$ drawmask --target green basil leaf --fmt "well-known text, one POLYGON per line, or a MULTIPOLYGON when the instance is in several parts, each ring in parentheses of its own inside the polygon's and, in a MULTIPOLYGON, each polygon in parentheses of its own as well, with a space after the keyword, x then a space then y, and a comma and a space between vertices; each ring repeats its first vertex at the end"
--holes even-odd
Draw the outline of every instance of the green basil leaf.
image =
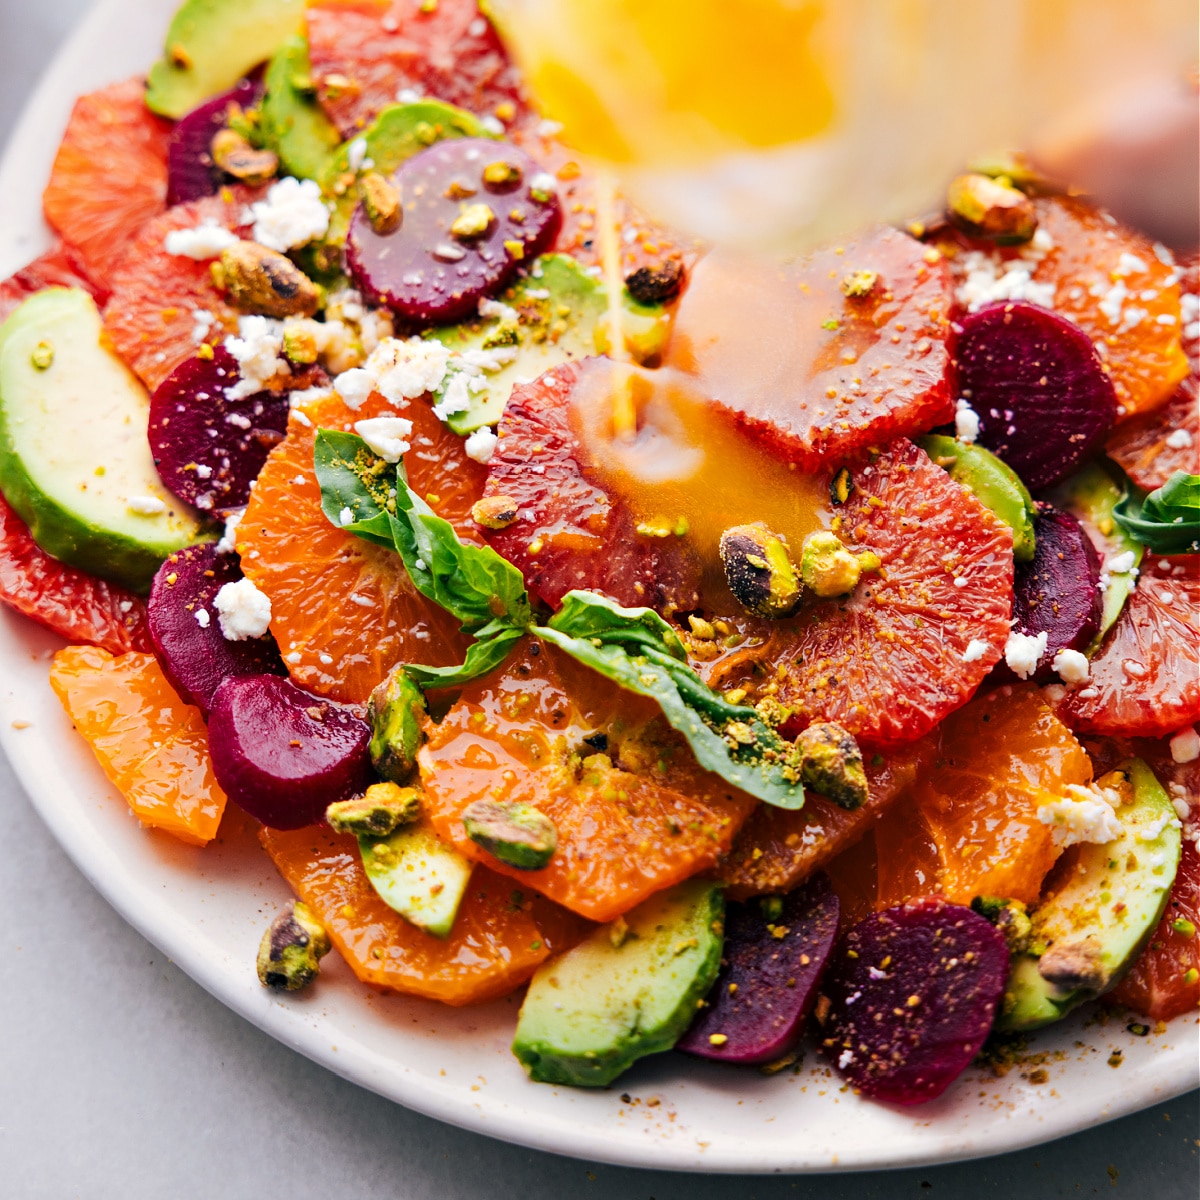
POLYGON ((314 464, 321 491, 323 511, 331 523, 373 543, 393 548, 393 540, 387 507, 388 489, 394 486, 395 471, 369 452, 361 438, 338 430, 318 429, 314 449, 314 464))
POLYGON ((1200 476, 1177 471, 1162 487, 1142 498, 1131 488, 1114 509, 1114 519, 1127 532, 1145 544, 1153 553, 1165 555, 1200 554, 1200 476))
POLYGON ((406 672, 422 689, 459 687, 492 671, 502 665, 517 642, 524 634, 522 630, 506 628, 487 640, 474 642, 469 648, 464 663, 457 667, 431 667, 409 664, 405 668, 406 672))
POLYGON ((617 643, 629 647, 639 646, 668 654, 673 658, 686 662, 686 650, 671 625, 650 608, 627 608, 599 593, 575 590, 564 596, 561 606, 548 623, 549 627, 573 637, 617 643))

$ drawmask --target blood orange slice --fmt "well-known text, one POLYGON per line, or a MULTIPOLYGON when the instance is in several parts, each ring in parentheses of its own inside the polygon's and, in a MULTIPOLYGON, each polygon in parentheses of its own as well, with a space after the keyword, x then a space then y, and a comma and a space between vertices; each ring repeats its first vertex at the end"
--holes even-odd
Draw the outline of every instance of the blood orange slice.
POLYGON ((312 75, 323 107, 345 138, 362 129, 383 107, 396 102, 398 91, 410 90, 419 96, 441 100, 480 115, 498 115, 510 122, 526 113, 518 73, 490 22, 482 16, 475 0, 439 0, 433 5, 417 0, 317 0, 308 7, 307 22, 312 75))
MULTIPOLYGON (((353 412, 332 394, 291 415, 287 438, 273 450, 256 483, 248 509, 236 533, 243 571, 272 601, 272 630, 293 680, 304 689, 342 701, 363 702, 395 662, 404 661, 440 666, 462 661, 466 646, 452 617, 416 593, 397 553, 356 538, 331 524, 323 512, 312 459, 316 427, 348 429, 356 422, 391 411, 377 394, 353 412)), ((452 474, 453 457, 433 468, 430 458, 440 458, 434 444, 461 455, 461 439, 439 430, 440 424, 420 401, 409 406, 415 427, 427 442, 405 456, 414 488, 426 494, 438 488, 447 513, 463 518, 463 504, 469 511, 469 472, 459 479, 452 474)))
POLYGON ((666 726, 655 704, 630 694, 552 648, 527 642, 501 671, 467 687, 458 703, 434 729, 419 758, 428 812, 439 835, 463 853, 513 877, 573 911, 596 921, 610 920, 652 894, 713 865, 727 848, 756 802, 718 778, 700 770, 685 743, 666 726), (557 827, 557 848, 549 864, 540 870, 518 870, 496 860, 467 837, 460 817, 465 807, 479 799, 528 802, 544 813, 557 827))
POLYGON ((183 703, 174 693, 152 654, 133 652, 116 657, 97 647, 69 647, 56 654, 49 681, 79 732, 91 746, 106 776, 121 792, 140 821, 194 845, 204 845, 215 836, 227 800, 212 774, 205 726, 199 710, 183 703))
POLYGON ((88 270, 95 278, 107 281, 111 269, 124 252, 130 239, 145 223, 166 210, 167 156, 170 125, 148 111, 144 102, 145 87, 142 79, 131 79, 80 97, 76 102, 55 160, 43 200, 46 218, 68 244, 78 250, 88 270))
POLYGON ((258 194, 241 188, 223 189, 219 195, 175 207, 144 225, 108 274, 112 292, 104 313, 105 326, 119 354, 153 391, 204 342, 216 343, 237 329, 237 313, 212 284, 208 263, 166 253, 165 236, 173 230, 194 227, 210 219, 230 230, 246 233, 242 220, 246 206, 258 194))
POLYGON ((131 650, 148 651, 152 649, 146 625, 146 607, 141 598, 116 585, 98 579, 81 570, 63 564, 43 551, 4 499, 0 495, 0 600, 69 640, 91 643, 119 656, 131 650))
POLYGON ((4 320, 26 299, 37 292, 50 287, 81 288, 89 292, 102 306, 108 293, 87 276, 85 267, 80 256, 61 240, 51 249, 16 272, 0 284, 0 321, 4 320))
POLYGON ((569 948, 584 936, 584 924, 539 898, 526 896, 510 882, 479 865, 475 868, 450 936, 440 940, 405 921, 379 898, 367 879, 355 841, 321 826, 287 832, 263 829, 259 839, 289 885, 314 912, 357 977, 363 982, 457 1006, 478 1003, 505 995, 527 980, 546 958, 569 948))
POLYGON ((1056 711, 1072 729, 1091 733, 1131 737, 1155 737, 1170 733, 1200 719, 1200 559, 1194 556, 1160 558, 1147 552, 1138 582, 1123 611, 1092 660, 1089 679, 1083 687, 1068 694, 1056 711))

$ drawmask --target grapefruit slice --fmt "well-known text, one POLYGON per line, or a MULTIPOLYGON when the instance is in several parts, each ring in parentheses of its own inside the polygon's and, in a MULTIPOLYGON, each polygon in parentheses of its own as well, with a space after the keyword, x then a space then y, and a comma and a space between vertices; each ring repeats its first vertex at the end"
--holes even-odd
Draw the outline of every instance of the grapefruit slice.
POLYGON ((98 647, 69 647, 56 654, 49 681, 80 734, 87 740, 108 779, 118 788, 139 820, 190 844, 204 845, 215 836, 227 800, 212 773, 206 728, 199 710, 182 702, 172 690, 153 655, 134 651, 117 657, 98 647))
POLYGON ((448 715, 430 731, 430 739, 419 755, 426 806, 438 834, 464 854, 516 879, 575 912, 596 921, 611 920, 652 894, 716 864, 756 802, 698 767, 687 745, 667 727, 653 702, 634 696, 548 646, 527 641, 500 671, 469 685, 448 715), (483 799, 531 803, 557 825, 557 848, 549 864, 540 870, 517 870, 492 857, 466 836, 460 814, 474 801, 483 799))
POLYGON ((449 938, 439 939, 408 923, 381 900, 368 881, 355 840, 318 826, 294 831, 262 830, 259 838, 286 882, 315 914, 350 967, 362 982, 456 1006, 480 1003, 505 995, 527 980, 552 953, 561 953, 583 938, 587 926, 538 897, 532 897, 484 867, 476 866, 449 938))
POLYGON ((69 640, 97 645, 117 656, 133 650, 149 652, 152 648, 146 624, 145 601, 127 590, 58 561, 43 551, 4 499, 0 495, 0 600, 69 640))
POLYGON ((1090 677, 1084 686, 1066 695, 1056 711, 1073 730, 1121 737, 1155 737, 1171 733, 1200 719, 1200 559, 1195 556, 1157 557, 1146 551, 1137 585, 1122 613, 1091 661, 1090 677))
POLYGON ((171 125, 146 109, 144 82, 137 77, 83 96, 76 100, 42 200, 47 221, 80 255, 90 275, 106 282, 116 261, 122 256, 131 237, 147 222, 166 210, 168 143, 171 125))
POLYGON ((37 292, 50 287, 81 288, 89 292, 100 306, 108 298, 105 290, 88 276, 79 254, 60 240, 54 247, 16 272, 0 284, 0 323, 4 320, 26 299, 37 292))
MULTIPOLYGON (((273 450, 259 476, 235 540, 244 574, 272 600, 271 628, 293 681, 303 689, 341 701, 363 702, 396 662, 448 665, 462 661, 467 646, 452 617, 415 591, 397 553, 364 541, 334 526, 324 514, 312 459, 316 428, 352 429, 354 422, 392 412, 378 393, 353 412, 333 393, 291 414, 287 437, 273 450)), ((405 458, 415 490, 439 495, 444 516, 465 522, 472 498, 470 472, 455 473, 455 454, 463 455, 461 439, 443 430, 426 405, 415 401, 407 409, 419 439, 405 458)))

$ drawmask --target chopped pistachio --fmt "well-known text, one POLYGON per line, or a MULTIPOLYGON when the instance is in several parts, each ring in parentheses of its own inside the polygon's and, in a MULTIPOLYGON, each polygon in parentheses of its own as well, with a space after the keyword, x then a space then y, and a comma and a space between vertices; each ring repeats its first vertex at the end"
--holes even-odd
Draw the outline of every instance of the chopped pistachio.
POLYGON ((1027 914, 1026 905, 1021 901, 999 897, 977 896, 971 900, 970 908, 989 921, 1003 933, 1011 954, 1025 953, 1029 952, 1032 923, 1027 914))
POLYGON ((866 269, 859 269, 848 274, 841 280, 841 290, 846 297, 855 299, 867 297, 874 291, 878 283, 879 278, 876 272, 866 269))
POLYGON ((784 617, 795 611, 800 599, 801 585, 784 540, 760 524, 731 527, 722 534, 719 551, 727 583, 734 596, 749 612, 768 618, 784 617))
POLYGON ((811 725, 795 739, 802 756, 801 781, 841 807, 848 809, 858 808, 867 800, 869 791, 861 751, 854 737, 837 723, 819 722, 811 725))
POLYGON ((299 365, 310 365, 317 362, 319 352, 316 339, 312 331, 301 326, 293 326, 285 329, 283 337, 283 347, 286 357, 293 363, 299 365))
POLYGON ((401 784, 406 783, 416 770, 416 756, 423 740, 423 722, 427 711, 423 693, 401 666, 391 672, 373 691, 368 701, 368 720, 372 729, 369 751, 375 770, 388 781, 401 784))
POLYGON ((482 173, 483 183, 495 188, 512 187, 518 185, 522 179, 522 173, 520 167, 516 164, 501 160, 487 164, 482 173))
POLYGON ((210 145, 210 151, 214 164, 222 171, 250 187, 262 186, 278 173, 279 161, 275 153, 269 150, 256 148, 241 134, 225 127, 215 134, 210 145))
POLYGON ((668 302, 678 295, 684 283, 684 269, 682 261, 678 256, 672 256, 657 267, 644 266, 634 271, 625 278, 625 285, 631 297, 638 303, 644 305, 656 305, 668 302))
POLYGON ((1050 183, 1042 173, 1037 170, 1027 156, 1019 152, 1003 152, 979 156, 967 164, 967 171, 1003 181, 1027 192, 1041 191, 1049 187, 1050 183))
POLYGON ((835 473, 830 486, 830 497, 832 505, 839 506, 846 503, 853 489, 853 483, 851 474, 848 468, 842 467, 835 473))
POLYGON ((329 937, 307 906, 297 901, 274 919, 261 940, 257 958, 257 974, 263 986, 294 991, 303 989, 314 980, 319 972, 319 961, 331 948, 329 937))
POLYGON ((557 830, 551 819, 533 806, 519 802, 504 803, 487 800, 478 800, 467 806, 462 815, 463 826, 469 838, 502 862, 521 870, 536 870, 545 867, 552 857, 557 846, 557 830))
POLYGON ((218 263, 214 264, 213 280, 237 308, 245 312, 279 318, 290 316, 312 316, 320 305, 320 294, 315 284, 284 255, 252 242, 240 241, 224 251, 218 263))
POLYGON ((420 813, 420 793, 416 788, 406 787, 390 781, 371 785, 361 797, 331 804, 326 810, 326 821, 336 832, 367 836, 386 837, 398 827, 415 821, 420 813))
POLYGON ((451 235, 461 241, 471 240, 484 236, 492 227, 496 219, 493 210, 485 203, 463 204, 460 212, 451 225, 450 230, 451 235))
POLYGON ((846 595, 856 587, 863 572, 877 570, 881 564, 878 556, 868 551, 853 554, 832 532, 821 531, 807 536, 802 548, 801 569, 803 584, 819 597, 828 598, 846 595))
POLYGON ((396 232, 401 227, 403 212, 399 190, 379 173, 371 171, 358 178, 357 187, 363 210, 372 229, 377 235, 386 236, 396 232))
POLYGON ((490 529, 504 529, 516 520, 518 513, 518 503, 513 497, 502 494, 484 497, 473 505, 471 511, 473 520, 482 527, 490 529))
POLYGON ((45 371, 52 365, 55 357, 55 351, 53 345, 44 339, 37 343, 31 355, 31 362, 34 368, 40 371, 45 371))
POLYGON ((1001 244, 1012 244, 1030 241, 1037 229, 1038 219, 1032 201, 1022 192, 1004 180, 991 178, 982 174, 965 174, 953 180, 947 192, 947 212, 952 221, 967 232, 987 238, 1001 244))
POLYGON ((777 923, 783 915, 784 901, 782 895, 765 895, 760 898, 760 907, 764 920, 769 923, 777 923))

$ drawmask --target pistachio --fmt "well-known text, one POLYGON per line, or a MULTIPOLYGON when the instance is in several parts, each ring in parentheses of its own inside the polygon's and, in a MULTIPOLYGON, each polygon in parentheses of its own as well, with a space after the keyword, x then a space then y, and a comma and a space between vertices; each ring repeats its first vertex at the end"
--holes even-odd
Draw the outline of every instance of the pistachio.
POLYGON ((1008 183, 1028 193, 1049 190, 1051 186, 1050 182, 1033 164, 1027 156, 1019 152, 1002 152, 982 155, 967 164, 968 172, 982 175, 1008 183))
POLYGON ((878 556, 868 550, 855 555, 833 533, 823 531, 808 535, 803 544, 801 559, 801 573, 804 586, 823 599, 848 594, 856 587, 863 572, 877 570, 881 564, 878 556))
POLYGON ((722 534, 719 551, 727 583, 734 596, 750 613, 769 618, 785 617, 794 611, 799 603, 801 587, 785 541, 760 524, 731 527, 722 534))
POLYGON ((31 364, 39 371, 45 371, 53 364, 55 356, 54 346, 46 340, 41 340, 36 345, 31 354, 31 364))
POLYGON ((655 305, 665 303, 678 295, 684 283, 684 268, 681 258, 673 255, 657 267, 640 267, 625 278, 625 285, 631 296, 638 304, 655 305))
POLYGON ((853 489, 853 482, 851 474, 848 468, 842 467, 834 474, 830 487, 830 497, 832 505, 839 506, 846 503, 853 489))
POLYGON ((219 169, 249 186, 261 186, 274 177, 280 164, 277 155, 270 150, 255 148, 243 135, 228 128, 218 130, 211 143, 210 152, 214 163, 219 169))
POLYGON ((420 794, 416 788, 402 786, 390 781, 369 786, 363 796, 329 805, 325 813, 328 824, 337 832, 366 836, 386 837, 398 827, 415 821, 420 813, 420 794))
POLYGON ((1011 954, 1026 953, 1029 948, 1032 923, 1027 913, 1026 905, 1018 900, 986 896, 976 896, 971 900, 970 908, 996 926, 1004 936, 1011 954))
POLYGON ((1062 992, 1068 994, 1083 990, 1100 993, 1110 980, 1110 971, 1106 968, 1098 940, 1094 935, 1056 942, 1047 949, 1038 960, 1038 973, 1049 983, 1062 992))
POLYGON ((841 726, 830 722, 819 722, 811 725, 800 734, 795 742, 801 753, 801 781, 842 808, 853 809, 860 807, 868 797, 868 786, 861 751, 854 737, 841 726))
POLYGON ((400 784, 406 783, 416 770, 416 755, 423 741, 423 723, 427 710, 423 693, 401 666, 391 672, 373 691, 368 701, 368 720, 372 729, 369 751, 375 770, 388 781, 400 784))
POLYGON ((331 948, 329 937, 307 906, 295 901, 290 908, 279 913, 263 935, 257 957, 257 974, 263 986, 294 991, 303 989, 314 980, 319 972, 319 961, 331 948))
POLYGON ((386 236, 396 232, 401 226, 403 215, 400 192, 393 184, 376 171, 363 174, 358 180, 357 187, 363 210, 372 229, 377 235, 386 236))
POLYGON ((478 800, 467 806, 462 815, 463 826, 469 838, 499 860, 517 869, 534 870, 543 868, 553 856, 557 843, 557 831, 553 822, 537 808, 521 802, 504 803, 487 800, 478 800))
POLYGON ((1038 220, 1032 201, 1005 179, 994 179, 982 174, 965 174, 953 180, 947 192, 947 211, 951 220, 966 232, 984 237, 1003 245, 1029 241, 1037 230, 1038 220))
POLYGON ((286 356, 291 363, 298 365, 311 365, 317 362, 319 355, 319 350, 316 337, 313 331, 302 324, 298 323, 285 328, 283 336, 283 349, 286 356))
POLYGON ((867 297, 874 291, 880 278, 876 272, 866 269, 859 269, 847 274, 841 281, 841 290, 846 297, 855 299, 867 297))
POLYGON ((459 214, 450 226, 451 235, 461 241, 472 240, 484 236, 492 228, 496 219, 493 210, 485 203, 463 204, 459 214))
POLYGON ((225 250, 213 270, 213 280, 237 308, 245 312, 279 318, 290 316, 311 316, 317 311, 320 301, 319 289, 286 256, 252 242, 241 241, 225 250))
POLYGON ((482 176, 483 182, 491 188, 497 189, 514 187, 522 181, 522 173, 518 165, 501 160, 489 164, 483 169, 482 176))
POLYGON ((496 530, 506 528, 516 520, 518 513, 518 503, 513 497, 502 494, 484 497, 473 505, 471 511, 473 520, 482 527, 496 530))

